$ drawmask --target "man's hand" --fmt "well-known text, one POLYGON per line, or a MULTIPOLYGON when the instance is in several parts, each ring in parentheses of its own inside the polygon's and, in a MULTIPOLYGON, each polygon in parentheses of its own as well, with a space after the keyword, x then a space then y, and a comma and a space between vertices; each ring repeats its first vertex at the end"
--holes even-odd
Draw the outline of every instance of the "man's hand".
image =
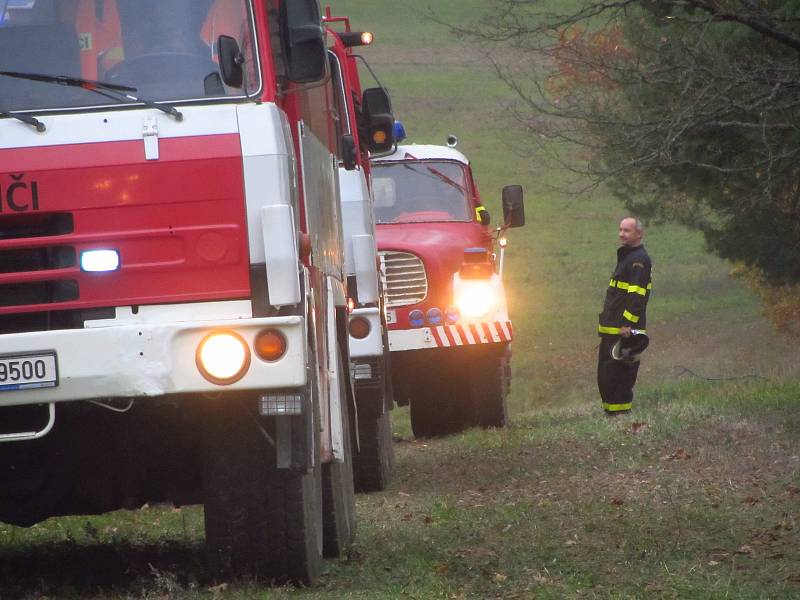
POLYGON ((620 333, 621 337, 626 338, 627 338, 631 336, 631 327, 627 326, 623 326, 621 327, 620 328, 620 333))

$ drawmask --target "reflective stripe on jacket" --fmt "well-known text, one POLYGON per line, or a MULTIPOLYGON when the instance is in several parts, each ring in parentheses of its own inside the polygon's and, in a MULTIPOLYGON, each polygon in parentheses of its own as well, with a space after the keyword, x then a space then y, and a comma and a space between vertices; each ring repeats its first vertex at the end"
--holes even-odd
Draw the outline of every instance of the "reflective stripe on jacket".
POLYGON ((598 334, 618 335, 621 327, 626 326, 641 330, 646 329, 646 307, 652 288, 651 275, 652 267, 650 257, 642 245, 635 247, 621 246, 617 252, 618 261, 607 290, 602 312, 599 317, 598 334))

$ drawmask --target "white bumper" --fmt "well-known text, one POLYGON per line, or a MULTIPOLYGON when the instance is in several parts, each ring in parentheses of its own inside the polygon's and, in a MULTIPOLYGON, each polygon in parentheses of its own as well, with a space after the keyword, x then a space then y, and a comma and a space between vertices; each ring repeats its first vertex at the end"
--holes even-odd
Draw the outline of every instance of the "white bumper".
POLYGON ((248 318, 242 313, 236 316, 205 320, 208 315, 196 315, 200 320, 159 322, 155 315, 93 322, 92 327, 81 329, 2 335, 3 355, 55 351, 58 370, 58 383, 56 387, 0 392, 0 406, 115 397, 155 397, 170 394, 201 394, 240 390, 260 390, 299 387, 306 383, 306 337, 304 320, 297 316, 262 318, 248 318), (219 328, 237 331, 250 345, 252 357, 248 372, 238 381, 230 385, 215 385, 203 378, 194 362, 197 345, 208 332, 219 328), (274 363, 264 362, 252 353, 252 344, 258 332, 266 328, 279 329, 287 341, 287 353, 274 363))
POLYGON ((404 351, 431 348, 443 348, 511 342, 513 337, 513 329, 510 321, 492 321, 484 322, 398 330, 389 330, 389 351, 404 351))

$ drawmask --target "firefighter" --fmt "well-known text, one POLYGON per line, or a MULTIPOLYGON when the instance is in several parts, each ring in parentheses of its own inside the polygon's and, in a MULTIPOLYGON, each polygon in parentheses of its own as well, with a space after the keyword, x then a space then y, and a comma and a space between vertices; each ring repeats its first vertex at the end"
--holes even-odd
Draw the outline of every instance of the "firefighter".
POLYGON ((646 330, 646 308, 651 292, 651 260, 643 245, 644 228, 641 221, 634 217, 626 217, 619 223, 619 240, 621 245, 617 252, 617 264, 611 277, 599 321, 598 333, 600 337, 597 376, 603 409, 607 415, 614 416, 630 412, 633 399, 633 390, 637 377, 639 366, 639 360, 616 360, 612 355, 612 350, 618 339, 631 337, 631 329, 642 331, 646 330))

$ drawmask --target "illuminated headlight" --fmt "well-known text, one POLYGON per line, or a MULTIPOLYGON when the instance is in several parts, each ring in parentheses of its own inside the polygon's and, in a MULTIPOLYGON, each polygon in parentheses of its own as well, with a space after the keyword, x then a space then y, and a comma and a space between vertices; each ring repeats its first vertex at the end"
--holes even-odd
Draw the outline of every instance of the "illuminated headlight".
POLYGON ((455 303, 462 316, 469 318, 479 318, 484 316, 497 307, 498 299, 497 294, 490 283, 486 281, 468 281, 462 281, 456 293, 455 299, 455 303))
POLYGON ((80 260, 81 269, 86 272, 106 272, 118 270, 120 263, 119 254, 116 250, 104 249, 88 250, 81 253, 80 260))
POLYGON ((226 385, 231 384, 241 379, 248 370, 251 358, 249 349, 244 339, 234 331, 215 331, 205 336, 196 349, 196 364, 201 373, 207 380, 220 385, 226 385))

